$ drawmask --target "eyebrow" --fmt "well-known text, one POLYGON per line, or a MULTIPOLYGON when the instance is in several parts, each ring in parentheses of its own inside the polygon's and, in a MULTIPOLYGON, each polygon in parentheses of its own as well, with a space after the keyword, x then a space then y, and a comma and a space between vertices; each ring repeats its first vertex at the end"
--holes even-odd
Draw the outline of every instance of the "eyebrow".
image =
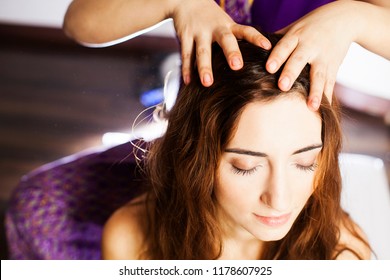
MULTIPOLYGON (((260 157, 268 157, 268 155, 266 153, 248 150, 244 149, 236 148, 232 148, 228 149, 225 149, 225 152, 230 153, 234 153, 242 155, 246 155, 260 157)), ((314 144, 300 149, 292 153, 292 155, 294 155, 302 153, 323 147, 323 145, 321 144, 314 144)))

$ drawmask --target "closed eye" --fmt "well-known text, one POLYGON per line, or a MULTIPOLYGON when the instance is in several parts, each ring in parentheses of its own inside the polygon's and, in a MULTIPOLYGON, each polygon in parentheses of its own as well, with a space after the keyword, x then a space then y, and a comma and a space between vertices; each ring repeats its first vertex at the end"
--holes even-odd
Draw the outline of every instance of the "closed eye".
POLYGON ((319 166, 318 165, 317 163, 314 163, 310 165, 302 165, 298 164, 294 165, 300 170, 305 171, 309 172, 308 171, 312 172, 316 170, 315 169, 319 166))
POLYGON ((257 166, 253 168, 249 169, 242 169, 235 166, 232 166, 232 170, 234 174, 243 175, 243 176, 250 175, 257 171, 257 166))

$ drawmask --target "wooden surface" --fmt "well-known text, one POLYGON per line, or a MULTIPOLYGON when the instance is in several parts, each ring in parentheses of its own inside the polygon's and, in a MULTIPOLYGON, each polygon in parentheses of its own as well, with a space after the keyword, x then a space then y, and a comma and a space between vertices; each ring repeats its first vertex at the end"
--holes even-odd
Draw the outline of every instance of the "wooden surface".
MULTIPOLYGON (((65 37, 60 30, 25 28, 0 25, 0 34, 2 38, 0 46, 0 197, 2 216, 13 188, 23 174, 43 164, 101 143, 101 137, 104 132, 129 130, 134 119, 143 108, 139 101, 140 92, 160 86, 162 82, 158 71, 159 64, 166 55, 177 50, 176 41, 150 39, 136 40, 110 49, 89 49, 76 45, 65 37)), ((382 119, 353 111, 346 110, 343 120, 345 139, 344 151, 349 152, 366 154, 382 158, 386 164, 387 172, 390 177, 390 128, 385 126, 382 119)), ((0 232, 1 258, 6 258, 6 253, 3 230, 0 232)))

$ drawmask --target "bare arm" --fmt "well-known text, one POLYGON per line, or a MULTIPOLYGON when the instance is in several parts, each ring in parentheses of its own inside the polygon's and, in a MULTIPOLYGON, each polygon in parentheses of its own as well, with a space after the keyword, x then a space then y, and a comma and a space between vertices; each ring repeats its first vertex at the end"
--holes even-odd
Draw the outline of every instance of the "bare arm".
MULTIPOLYGON (((269 50, 271 44, 258 32, 250 27, 237 24, 221 9, 215 4, 214 0, 74 0, 67 11, 64 22, 64 31, 77 41, 88 43, 101 43, 118 39, 151 26, 167 18, 173 18, 176 31, 182 47, 182 75, 185 83, 189 82, 191 69, 190 65, 192 53, 195 53, 198 71, 204 87, 213 84, 213 75, 211 67, 211 44, 216 41, 222 47, 230 67, 235 70, 241 69, 243 63, 236 39, 243 39, 269 50)), ((274 73, 286 62, 284 69, 279 81, 279 87, 283 90, 288 90, 307 62, 311 64, 311 87, 308 105, 316 111, 324 93, 331 98, 338 70, 351 43, 356 42, 373 52, 390 59, 390 0, 372 0, 364 1, 340 0, 321 7, 281 31, 285 35, 272 52, 267 64, 267 71, 274 73)))
POLYGON ((390 1, 386 0, 369 0, 364 2, 361 8, 362 13, 362 17, 364 21, 363 27, 365 27, 359 35, 356 42, 364 47, 369 50, 390 60, 390 1))
POLYGON ((182 61, 182 75, 185 83, 190 82, 191 62, 192 53, 196 55, 197 68, 202 82, 204 86, 210 86, 213 82, 213 75, 211 67, 211 44, 216 41, 223 49, 228 62, 232 69, 237 70, 243 66, 241 54, 238 46, 237 39, 244 39, 252 43, 265 48, 271 48, 269 41, 253 27, 236 24, 213 0, 89 0, 74 0, 69 7, 64 20, 64 30, 67 35, 80 42, 87 43, 102 43, 121 38, 154 25, 168 18, 172 18, 179 39, 181 43, 182 61))
POLYGON ((80 0, 73 0, 66 13, 63 27, 66 34, 70 37, 77 41, 87 43, 102 43, 114 40, 136 32, 151 26, 169 17, 172 10, 177 0, 80 0))

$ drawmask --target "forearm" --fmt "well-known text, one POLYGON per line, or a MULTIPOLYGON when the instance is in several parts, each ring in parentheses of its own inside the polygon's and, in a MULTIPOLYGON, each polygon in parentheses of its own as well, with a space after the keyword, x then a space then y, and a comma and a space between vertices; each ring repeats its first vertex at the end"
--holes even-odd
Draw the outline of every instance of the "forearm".
POLYGON ((355 9, 358 13, 358 21, 359 23, 357 28, 359 29, 356 36, 356 42, 365 48, 371 51, 388 59, 390 59, 390 9, 389 5, 385 6, 386 5, 381 6, 372 4, 365 2, 376 2, 374 1, 352 1, 355 6, 351 8, 355 9))
POLYGON ((128 35, 149 27, 165 19, 170 17, 175 6, 181 0, 86 0, 74 0, 70 5, 65 15, 63 28, 67 35, 77 41, 87 43, 101 43, 111 41, 128 35))

